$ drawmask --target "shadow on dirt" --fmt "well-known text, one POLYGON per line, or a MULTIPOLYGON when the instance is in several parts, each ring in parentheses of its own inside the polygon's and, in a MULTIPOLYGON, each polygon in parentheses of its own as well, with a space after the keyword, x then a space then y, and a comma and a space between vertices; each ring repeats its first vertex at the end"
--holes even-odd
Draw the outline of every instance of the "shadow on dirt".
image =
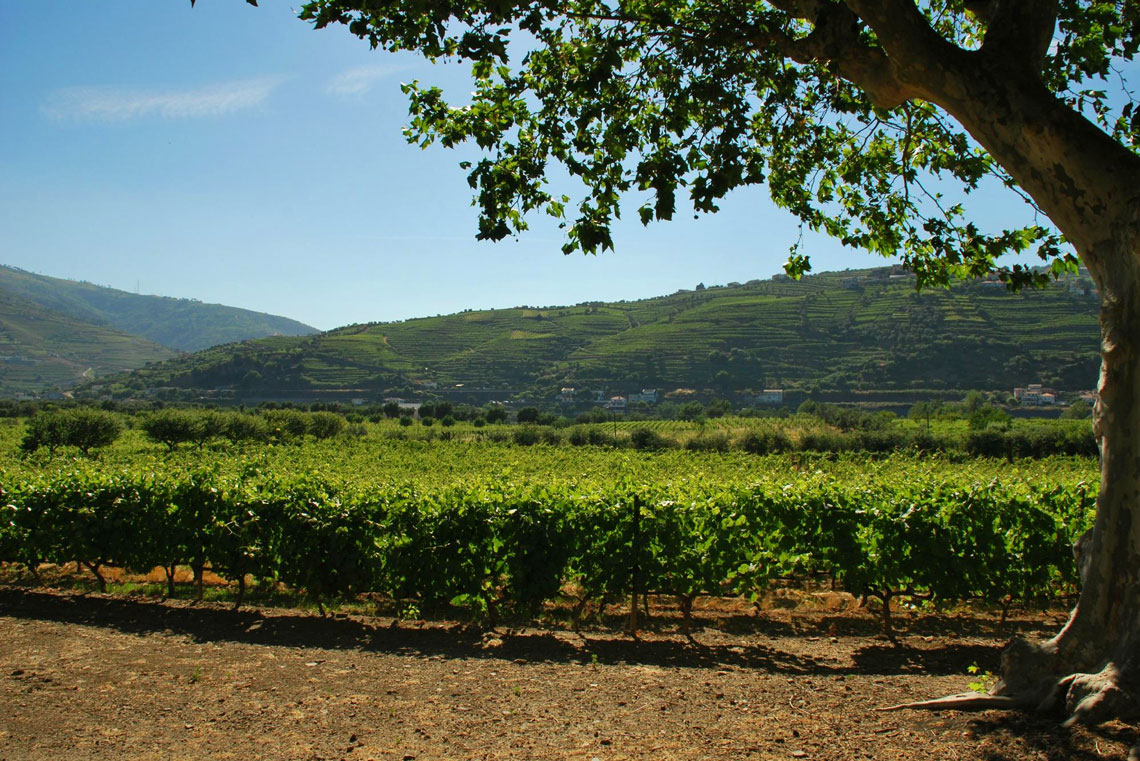
POLYGON ((829 675, 854 674, 888 675, 918 673, 961 676, 972 665, 995 671, 1004 637, 994 636, 986 643, 935 640, 930 637, 909 637, 898 648, 887 643, 853 643, 841 636, 815 636, 809 631, 837 631, 837 622, 823 618, 810 628, 754 617, 749 641, 727 636, 720 630, 701 631, 691 640, 675 633, 659 634, 650 630, 637 640, 620 634, 620 628, 584 631, 499 628, 491 632, 465 623, 415 622, 334 615, 330 617, 252 609, 236 610, 211 604, 154 601, 99 595, 73 595, 0 587, 0 616, 111 628, 125 633, 185 636, 199 642, 227 642, 270 646, 370 651, 422 657, 501 659, 522 662, 634 664, 684 668, 741 668, 779 673, 829 675))
POLYGON ((1097 738, 1127 747, 1136 742, 1136 731, 1131 728, 1110 724, 1093 728, 1083 727, 1068 729, 1062 728, 1057 718, 1011 712, 988 712, 982 716, 970 719, 968 725, 978 738, 991 737, 997 742, 981 750, 978 761, 1025 761, 1027 745, 1032 751, 1031 758, 1041 761, 1102 761, 1105 757, 1098 745, 1097 738), (1012 735, 1019 738, 1024 743, 1014 748, 1001 740, 1012 735), (1092 750, 1088 741, 1078 738, 1077 733, 1092 737, 1092 750))

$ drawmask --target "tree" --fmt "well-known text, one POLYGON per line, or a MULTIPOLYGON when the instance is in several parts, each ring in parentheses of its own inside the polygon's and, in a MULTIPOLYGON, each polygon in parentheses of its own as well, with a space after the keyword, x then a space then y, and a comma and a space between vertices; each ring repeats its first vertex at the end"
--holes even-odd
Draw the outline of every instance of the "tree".
MULTIPOLYGON (((374 47, 470 60, 476 85, 470 101, 453 108, 438 88, 404 85, 411 102, 410 142, 451 146, 470 140, 484 150, 484 158, 466 165, 480 211, 478 238, 498 240, 526 229, 528 212, 545 211, 569 225, 564 251, 611 249, 611 224, 633 193, 646 197, 637 210, 643 222, 672 218, 681 191, 697 213, 716 211, 719 199, 735 188, 764 183, 777 204, 846 244, 902 259, 923 286, 947 284, 952 278, 996 272, 1013 288, 1036 284, 1085 264, 1102 301, 1103 352, 1095 423, 1101 454, 1102 480, 1095 527, 1079 544, 1083 589, 1071 619, 1058 635, 1045 643, 1014 642, 1005 653, 1002 678, 993 694, 968 705, 1063 706, 1076 721, 1140 715, 1140 451, 1140 203, 1140 115, 1126 89, 1140 42, 1140 4, 1132 0, 516 0, 425 3, 418 0, 313 0, 300 13, 318 28, 340 22, 374 47), (966 215, 969 192, 995 181, 1024 196, 1035 218, 1023 227, 985 232, 966 215), (585 188, 569 221, 570 197, 554 187, 557 164, 585 188), (1048 268, 998 264, 998 255, 1035 250, 1048 268)), ((804 253, 794 246, 787 270, 797 276, 810 267, 804 253)))
POLYGON ((928 434, 930 430, 930 421, 931 417, 937 415, 943 404, 937 400, 925 400, 914 403, 908 411, 908 417, 912 420, 916 421, 921 420, 925 421, 925 427, 928 434))
POLYGON ((149 440, 166 445, 171 452, 178 444, 188 442, 203 442, 206 417, 203 413, 183 409, 167 408, 156 412, 144 418, 140 426, 149 440))
POLYGON ((539 423, 540 411, 537 407, 529 406, 520 409, 517 414, 517 421, 521 424, 533 423, 539 423))
POLYGON ((119 417, 112 413, 99 409, 87 407, 77 407, 68 409, 41 412, 29 421, 27 433, 20 446, 25 451, 33 451, 41 446, 47 446, 52 454, 59 446, 75 446, 85 455, 89 455, 91 449, 105 447, 114 442, 123 431, 123 424, 119 417))
POLYGON ((1080 420, 1088 418, 1092 413, 1092 408, 1085 400, 1078 400, 1071 405, 1062 413, 1061 418, 1063 419, 1080 420))

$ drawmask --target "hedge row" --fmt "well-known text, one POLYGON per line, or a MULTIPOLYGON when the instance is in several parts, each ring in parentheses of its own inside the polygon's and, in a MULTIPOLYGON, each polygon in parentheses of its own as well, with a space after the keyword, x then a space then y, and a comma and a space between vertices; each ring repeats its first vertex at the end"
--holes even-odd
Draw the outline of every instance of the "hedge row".
POLYGON ((172 582, 175 565, 207 568, 237 583, 239 605, 247 576, 283 582, 318 599, 369 592, 400 600, 447 602, 490 616, 506 608, 529 613, 573 586, 582 603, 627 593, 635 575, 640 590, 676 595, 687 613, 696 595, 755 594, 774 578, 827 573, 853 594, 880 597, 887 605, 898 594, 929 595, 940 600, 1024 598, 1051 596, 1076 584, 1070 546, 1089 521, 1094 499, 1084 487, 1033 488, 992 483, 965 489, 937 482, 861 489, 819 484, 728 488, 685 501, 670 500, 668 488, 622 484, 591 492, 524 487, 493 481, 435 491, 380 485, 349 490, 318 479, 225 478, 211 472, 171 476, 72 472, 8 482, 0 491, 0 561, 22 563, 34 571, 41 563, 80 562, 101 581, 106 564, 144 571, 163 566, 172 582))

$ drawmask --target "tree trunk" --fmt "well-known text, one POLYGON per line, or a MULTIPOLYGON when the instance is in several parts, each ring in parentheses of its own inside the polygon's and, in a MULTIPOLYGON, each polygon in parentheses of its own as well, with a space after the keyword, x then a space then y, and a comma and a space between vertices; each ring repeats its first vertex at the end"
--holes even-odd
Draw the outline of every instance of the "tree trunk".
POLYGON ((1037 697, 1041 708, 1063 707, 1071 720, 1094 724, 1114 718, 1132 719, 1140 716, 1140 264, 1135 253, 1122 252, 1102 286, 1102 367, 1094 418, 1101 455, 1101 484, 1094 527, 1081 538, 1074 550, 1083 583, 1079 599, 1066 626, 1052 640, 1036 645, 1015 641, 1003 656, 1003 681, 995 689, 996 694, 1037 697))
MULTIPOLYGON (((1055 638, 1038 644, 1015 639, 1003 654, 1002 678, 990 696, 969 700, 929 701, 924 707, 1022 707, 1050 710, 1062 707, 1073 721, 1096 723, 1113 718, 1140 717, 1140 158, 1049 91, 1037 71, 997 50, 966 52, 949 45, 913 45, 913 39, 882 37, 890 55, 895 57, 899 78, 916 97, 925 97, 950 113, 1024 189, 1066 237, 1096 282, 1101 299, 1102 365, 1094 423, 1101 454, 1101 484, 1094 527, 1075 547, 1083 583, 1078 602, 1066 626, 1055 638)), ((876 3, 846 0, 872 24, 888 27, 893 22, 876 3)))

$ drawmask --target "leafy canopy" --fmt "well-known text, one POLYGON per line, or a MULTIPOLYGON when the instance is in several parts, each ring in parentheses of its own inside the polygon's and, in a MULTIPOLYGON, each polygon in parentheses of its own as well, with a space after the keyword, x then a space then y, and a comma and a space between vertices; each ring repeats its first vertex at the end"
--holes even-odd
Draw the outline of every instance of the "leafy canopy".
MULTIPOLYGON (((968 219, 965 201, 985 182, 995 179, 1017 192, 1016 182, 941 109, 921 99, 892 98, 850 75, 863 59, 880 60, 886 55, 849 0, 311 0, 299 14, 319 29, 338 22, 377 49, 418 51, 428 58, 470 61, 475 87, 468 103, 450 103, 440 89, 413 82, 402 87, 411 100, 407 140, 422 145, 476 143, 483 158, 464 164, 480 210, 478 238, 498 240, 526 229, 528 213, 545 211, 569 230, 564 252, 612 249, 611 225, 632 198, 642 222, 670 219, 684 202, 697 214, 716 211, 721 198, 742 185, 766 184, 775 203, 793 213, 809 228, 839 238, 844 244, 903 259, 924 284, 943 284, 953 277, 998 272, 1011 287, 1040 283, 1047 277, 1023 265, 997 266, 994 259, 1004 253, 1034 250, 1057 274, 1076 267, 1076 258, 1028 197, 1030 224, 987 234, 968 219), (577 198, 561 193, 564 173, 581 184, 577 198)), ((1028 0, 1023 3, 980 0, 918 0, 893 4, 921 12, 941 38, 967 51, 980 51, 989 36, 1050 33, 1039 76, 1056 95, 1134 151, 1140 143, 1140 117, 1126 84, 1140 41, 1140 5, 1134 1, 1028 0)), ((786 269, 795 276, 811 268, 796 244, 786 269)))

